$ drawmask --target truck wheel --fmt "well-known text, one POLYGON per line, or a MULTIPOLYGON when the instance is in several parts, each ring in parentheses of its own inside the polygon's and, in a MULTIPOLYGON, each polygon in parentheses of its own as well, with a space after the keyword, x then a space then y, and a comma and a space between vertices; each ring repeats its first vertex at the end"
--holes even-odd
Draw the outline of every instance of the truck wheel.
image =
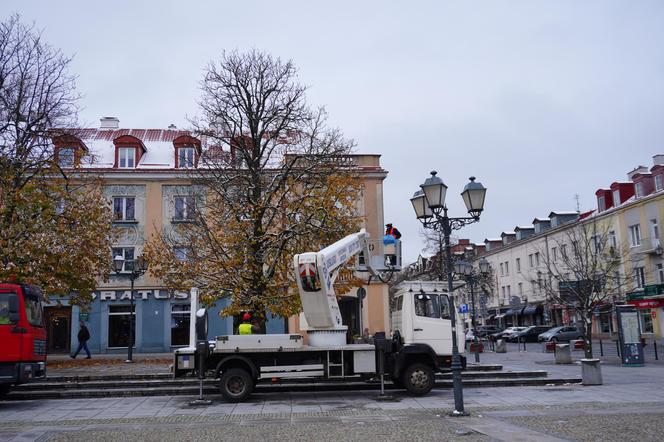
POLYGON ((247 398, 252 392, 254 385, 252 377, 246 370, 239 368, 232 368, 223 372, 220 381, 220 392, 229 402, 239 402, 247 398))
POLYGON ((403 382, 404 386, 409 393, 416 396, 424 395, 430 392, 434 385, 434 372, 431 366, 421 363, 416 363, 409 366, 405 371, 403 375, 403 382))

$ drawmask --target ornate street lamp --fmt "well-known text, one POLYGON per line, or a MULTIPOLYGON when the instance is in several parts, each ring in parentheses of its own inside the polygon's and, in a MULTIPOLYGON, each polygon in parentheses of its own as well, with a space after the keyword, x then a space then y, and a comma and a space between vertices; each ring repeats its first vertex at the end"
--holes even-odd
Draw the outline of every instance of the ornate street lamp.
MULTIPOLYGON (((442 231, 445 244, 445 259, 447 270, 449 308, 452 313, 451 318, 452 340, 452 362, 451 367, 452 371, 455 407, 452 416, 466 415, 463 402, 463 390, 461 378, 462 365, 458 349, 456 322, 456 311, 452 295, 453 291, 452 262, 450 239, 452 230, 457 230, 468 224, 479 221, 479 216, 483 210, 486 188, 472 177, 461 194, 464 201, 470 217, 452 218, 448 217, 445 201, 446 193, 448 188, 437 175, 437 171, 432 171, 430 176, 420 186, 421 190, 417 191, 411 199, 412 204, 417 217, 425 228, 442 231)), ((441 268, 443 258, 441 255, 441 268)))
POLYGON ((133 363, 134 323, 135 319, 134 308, 134 284, 135 280, 146 272, 148 268, 148 263, 144 259, 142 255, 134 260, 126 260, 120 255, 116 255, 113 260, 113 269, 117 275, 125 274, 129 277, 131 282, 130 295, 130 310, 129 333, 128 351, 126 363, 133 363), (125 268, 125 264, 131 264, 131 270, 127 272, 125 268))
POLYGON ((476 318, 477 316, 475 304, 474 290, 478 277, 487 273, 488 273, 490 266, 488 261, 483 257, 479 262, 479 275, 475 270, 472 263, 462 260, 457 261, 455 264, 455 272, 466 280, 470 289, 472 311, 471 316, 471 326, 473 331, 474 351, 476 364, 480 362, 478 337, 477 333, 476 318))

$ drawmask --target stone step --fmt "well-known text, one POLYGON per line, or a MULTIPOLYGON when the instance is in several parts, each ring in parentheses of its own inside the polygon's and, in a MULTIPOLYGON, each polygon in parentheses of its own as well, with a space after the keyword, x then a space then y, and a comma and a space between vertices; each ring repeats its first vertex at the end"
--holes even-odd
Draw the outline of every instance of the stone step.
MULTIPOLYGON (((11 392, 5 399, 12 400, 60 399, 104 397, 149 396, 180 395, 198 395, 198 387, 196 383, 191 381, 187 384, 170 383, 166 385, 134 387, 130 388, 126 385, 121 388, 65 388, 34 390, 24 389, 18 389, 11 392)), ((292 391, 340 391, 363 390, 377 390, 381 386, 376 382, 369 383, 363 382, 339 382, 335 383, 309 382, 311 383, 267 384, 257 384, 255 393, 280 393, 292 391)), ((536 386, 573 384, 581 382, 581 378, 489 378, 487 379, 468 379, 463 382, 465 388, 493 387, 536 386)), ((205 395, 218 394, 218 389, 214 386, 213 379, 204 383, 204 391, 205 395)), ((452 388, 452 380, 437 380, 435 389, 447 389, 452 388)), ((393 385, 388 382, 385 388, 394 389, 393 385)))
MULTIPOLYGON (((151 388, 165 386, 185 386, 198 383, 197 378, 184 378, 172 379, 170 375, 167 377, 147 377, 141 378, 137 377, 121 379, 101 379, 89 380, 81 379, 62 381, 54 381, 50 378, 44 381, 22 384, 14 388, 17 391, 28 391, 66 389, 82 389, 89 388, 93 389, 114 388, 151 388)), ((535 370, 531 371, 510 371, 506 372, 480 371, 462 371, 462 379, 501 378, 530 378, 547 377, 548 373, 543 370, 535 370)), ((310 383, 310 379, 288 379, 287 384, 310 383)), ((435 378, 443 380, 452 378, 452 373, 438 373, 435 378)), ((205 379, 204 384, 215 384, 215 379, 205 379)), ((331 382, 343 383, 347 381, 341 380, 331 382)))

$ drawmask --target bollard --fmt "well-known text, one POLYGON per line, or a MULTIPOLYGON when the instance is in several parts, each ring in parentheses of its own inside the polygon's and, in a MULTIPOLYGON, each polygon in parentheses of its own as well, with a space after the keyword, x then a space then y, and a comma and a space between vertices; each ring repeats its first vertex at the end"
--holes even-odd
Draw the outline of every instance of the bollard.
POLYGON ((603 350, 603 346, 601 338, 599 340, 600 351, 600 355, 603 356, 604 356, 603 350))
POLYGON ((658 360, 658 358, 657 343, 656 338, 653 343, 654 344, 655 360, 658 360))
POLYGON ((506 341, 502 339, 498 339, 496 343, 495 350, 496 353, 506 353, 507 351, 506 341))

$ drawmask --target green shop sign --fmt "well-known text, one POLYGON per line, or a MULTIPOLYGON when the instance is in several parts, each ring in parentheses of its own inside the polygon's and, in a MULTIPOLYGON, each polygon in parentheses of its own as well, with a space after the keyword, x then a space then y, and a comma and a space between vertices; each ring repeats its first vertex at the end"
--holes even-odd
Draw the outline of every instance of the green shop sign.
POLYGON ((643 291, 628 293, 626 296, 628 301, 648 298, 648 297, 660 295, 664 293, 664 284, 655 284, 651 285, 648 285, 644 287, 643 291))

